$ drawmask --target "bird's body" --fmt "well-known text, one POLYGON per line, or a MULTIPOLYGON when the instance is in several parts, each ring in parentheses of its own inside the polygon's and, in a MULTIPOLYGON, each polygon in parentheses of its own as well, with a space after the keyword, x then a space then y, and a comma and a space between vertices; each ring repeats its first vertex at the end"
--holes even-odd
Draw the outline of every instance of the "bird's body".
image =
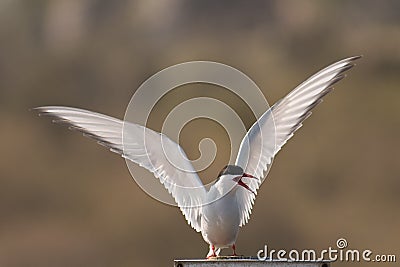
POLYGON ((139 125, 122 121, 102 114, 80 109, 55 106, 41 107, 37 108, 40 115, 48 115, 53 117, 55 122, 66 124, 71 128, 79 131, 127 159, 145 168, 154 174, 174 198, 181 210, 187 221, 197 232, 201 232, 204 239, 210 246, 209 256, 217 256, 221 248, 232 247, 235 255, 235 245, 240 227, 248 222, 257 192, 274 156, 302 125, 303 121, 311 115, 311 110, 320 103, 325 95, 332 91, 332 85, 344 77, 343 73, 353 66, 353 61, 360 57, 352 57, 337 62, 320 71, 301 84, 270 108, 255 122, 243 139, 234 165, 228 165, 222 170, 213 186, 207 191, 181 147, 166 136, 139 125), (166 159, 164 151, 172 151, 166 159), (180 168, 170 162, 170 159, 179 164, 180 168), (269 135, 272 126, 275 136, 269 135))
POLYGON ((240 215, 238 201, 236 192, 241 188, 235 187, 231 191, 227 190, 233 187, 232 183, 233 175, 223 175, 218 181, 218 182, 211 187, 206 196, 207 200, 205 200, 211 204, 204 205, 202 208, 201 231, 203 238, 210 246, 210 251, 208 256, 212 256, 212 246, 217 249, 220 248, 232 247, 235 243, 238 235, 240 222, 240 215))

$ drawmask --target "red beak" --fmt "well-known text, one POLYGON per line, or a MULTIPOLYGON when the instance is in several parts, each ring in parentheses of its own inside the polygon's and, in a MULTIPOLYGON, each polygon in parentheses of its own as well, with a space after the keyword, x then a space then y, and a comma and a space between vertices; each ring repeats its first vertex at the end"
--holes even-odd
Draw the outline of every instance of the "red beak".
POLYGON ((240 179, 238 182, 238 186, 239 185, 245 188, 254 194, 257 194, 250 188, 248 188, 250 187, 246 184, 240 179))
POLYGON ((249 186, 242 181, 242 178, 245 177, 256 179, 257 179, 257 178, 249 174, 245 173, 241 176, 235 177, 237 178, 233 180, 237 180, 238 185, 239 185, 245 188, 254 194, 256 194, 249 186))
POLYGON ((258 179, 252 175, 245 173, 244 172, 243 177, 246 177, 251 178, 258 179))

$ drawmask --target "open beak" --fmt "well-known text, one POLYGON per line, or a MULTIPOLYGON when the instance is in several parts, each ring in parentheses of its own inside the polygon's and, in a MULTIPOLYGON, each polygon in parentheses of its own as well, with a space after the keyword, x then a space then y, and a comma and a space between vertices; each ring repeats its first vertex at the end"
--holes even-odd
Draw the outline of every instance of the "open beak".
POLYGON ((256 194, 247 184, 242 181, 242 178, 245 177, 256 179, 257 179, 257 178, 249 174, 244 173, 242 176, 235 177, 237 178, 235 179, 238 184, 239 185, 243 187, 248 190, 254 194, 256 194))

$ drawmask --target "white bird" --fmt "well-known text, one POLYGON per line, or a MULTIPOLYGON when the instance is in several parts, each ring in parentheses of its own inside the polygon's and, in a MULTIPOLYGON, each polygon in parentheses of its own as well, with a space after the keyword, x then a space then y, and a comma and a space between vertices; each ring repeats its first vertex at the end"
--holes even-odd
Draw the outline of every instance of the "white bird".
POLYGON ((53 122, 67 124, 72 129, 77 130, 125 158, 134 162, 145 168, 154 174, 173 197, 180 208, 189 225, 201 234, 210 247, 207 258, 218 256, 221 248, 231 247, 236 256, 235 245, 239 230, 243 226, 248 222, 257 192, 264 176, 270 165, 274 156, 302 125, 303 121, 311 115, 311 110, 320 103, 325 95, 332 91, 332 85, 345 77, 344 72, 354 66, 353 62, 361 56, 347 58, 330 65, 317 73, 298 86, 264 113, 252 126, 243 139, 234 165, 228 165, 221 171, 214 185, 207 191, 183 150, 179 145, 164 135, 142 126, 90 111, 74 108, 58 106, 46 106, 36 108, 40 115, 48 115, 54 118, 53 122), (270 136, 262 136, 272 129, 268 129, 275 124, 275 140, 270 136), (171 157, 173 162, 179 162, 180 169, 170 163, 171 157), (168 160, 163 149, 169 151, 168 160))

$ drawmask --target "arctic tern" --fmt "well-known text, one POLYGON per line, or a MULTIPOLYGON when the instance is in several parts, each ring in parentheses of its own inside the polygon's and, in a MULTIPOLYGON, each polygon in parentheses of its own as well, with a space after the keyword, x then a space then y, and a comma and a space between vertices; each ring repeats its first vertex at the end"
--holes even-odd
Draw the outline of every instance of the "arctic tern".
POLYGON ((207 191, 183 150, 178 144, 162 134, 137 124, 127 122, 101 114, 81 109, 59 106, 46 106, 35 108, 40 115, 47 115, 52 117, 54 122, 68 125, 72 129, 79 131, 127 159, 145 168, 154 174, 170 193, 180 208, 189 225, 202 234, 203 238, 209 245, 209 252, 207 258, 218 256, 221 249, 229 247, 233 249, 233 255, 236 255, 236 241, 240 227, 244 226, 248 222, 258 189, 275 155, 302 125, 303 121, 311 115, 311 110, 321 102, 323 97, 333 90, 333 84, 345 77, 344 73, 351 68, 360 56, 353 56, 332 64, 317 73, 298 86, 264 113, 252 126, 242 140, 235 164, 225 166, 219 174, 215 183, 207 191), (171 158, 165 156, 164 150, 178 151, 185 156, 179 158, 177 153, 168 154, 173 160, 178 161, 182 169, 170 163, 171 158), (275 126, 275 136, 266 136, 267 127, 275 126))

